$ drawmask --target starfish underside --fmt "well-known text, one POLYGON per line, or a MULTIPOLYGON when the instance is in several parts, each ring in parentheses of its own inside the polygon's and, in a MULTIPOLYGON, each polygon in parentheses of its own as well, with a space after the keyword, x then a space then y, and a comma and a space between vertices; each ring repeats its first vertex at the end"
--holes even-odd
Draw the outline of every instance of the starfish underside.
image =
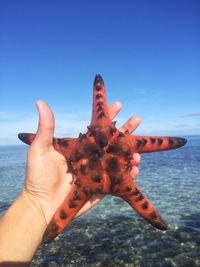
MULTIPOLYGON (((128 131, 124 133, 120 132, 115 126, 115 122, 111 121, 108 110, 105 87, 102 77, 98 74, 95 78, 93 90, 93 109, 91 122, 85 134, 80 134, 78 138, 53 138, 53 145, 56 151, 60 152, 66 159, 68 167, 68 172, 71 172, 73 176, 73 182, 70 192, 64 200, 62 204, 57 210, 50 222, 43 236, 43 241, 47 243, 56 237, 73 219, 78 212, 83 206, 94 194, 99 195, 104 195, 108 194, 120 197, 130 204, 140 215, 155 227, 162 230, 166 230, 166 224, 154 207, 146 197, 129 174, 132 168, 132 157, 133 153, 143 153, 167 150, 177 148, 182 146, 186 143, 186 139, 174 137, 148 136, 131 136, 128 131)), ((30 145, 35 138, 35 134, 25 133, 20 133, 19 138, 25 143, 30 145)))

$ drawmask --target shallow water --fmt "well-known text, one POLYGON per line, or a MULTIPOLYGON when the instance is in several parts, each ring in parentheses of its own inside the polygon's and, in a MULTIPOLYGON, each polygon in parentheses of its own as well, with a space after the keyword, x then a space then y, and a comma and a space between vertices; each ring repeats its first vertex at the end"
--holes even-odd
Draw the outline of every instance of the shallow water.
MULTIPOLYGON (((74 220, 66 230, 49 245, 42 245, 38 250, 32 262, 31 266, 68 266, 72 267, 79 266, 150 266, 154 267, 161 266, 200 266, 200 136, 188 137, 188 144, 183 148, 171 151, 156 153, 142 155, 142 160, 140 174, 137 178, 137 182, 168 224, 168 230, 164 232, 155 229, 135 213, 135 211, 119 198, 108 196, 89 212, 80 218, 74 220)), ((0 147, 0 179, 1 183, 0 206, 0 212, 4 212, 20 191, 23 183, 25 168, 26 146, 0 147)))

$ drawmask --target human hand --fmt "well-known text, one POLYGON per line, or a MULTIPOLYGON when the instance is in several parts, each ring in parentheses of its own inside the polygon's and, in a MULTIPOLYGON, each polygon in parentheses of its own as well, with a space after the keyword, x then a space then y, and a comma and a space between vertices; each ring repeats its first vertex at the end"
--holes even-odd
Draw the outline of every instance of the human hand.
MULTIPOLYGON (((34 205, 40 212, 47 225, 58 207, 59 207, 70 190, 71 186, 72 177, 71 173, 67 173, 67 166, 65 157, 54 149, 52 142, 52 140, 54 133, 55 123, 53 113, 46 103, 42 101, 38 101, 37 106, 39 114, 39 123, 37 133, 35 138, 28 151, 25 186, 22 193, 28 201, 34 205)), ((127 130, 131 133, 140 125, 140 119, 136 116, 132 116, 119 130, 123 132, 127 130)), ((104 195, 99 196, 95 196, 86 202, 86 203, 78 213, 77 216, 81 215, 96 204, 104 195)), ((135 153, 132 160, 133 166, 131 173, 133 179, 138 175, 138 165, 140 161, 140 154, 135 153)), ((117 115, 121 108, 120 102, 116 102, 109 107, 110 118, 113 119, 117 115)))

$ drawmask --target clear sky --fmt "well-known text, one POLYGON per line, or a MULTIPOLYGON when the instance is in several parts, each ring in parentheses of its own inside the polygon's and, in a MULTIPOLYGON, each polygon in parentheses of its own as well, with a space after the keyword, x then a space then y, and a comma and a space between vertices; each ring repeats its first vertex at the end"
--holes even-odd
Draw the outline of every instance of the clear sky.
POLYGON ((123 105, 123 110, 117 118, 119 126, 133 114, 138 114, 144 121, 135 134, 172 135, 179 135, 200 134, 200 0, 194 0, 94 0, 28 0, 0 0, 0 144, 20 144, 17 138, 17 132, 34 132, 37 127, 37 114, 34 102, 38 99, 44 99, 54 110, 56 121, 56 136, 77 136, 90 122, 92 98, 92 86, 94 77, 96 73, 102 74, 106 85, 109 104, 116 100, 120 100, 123 105))

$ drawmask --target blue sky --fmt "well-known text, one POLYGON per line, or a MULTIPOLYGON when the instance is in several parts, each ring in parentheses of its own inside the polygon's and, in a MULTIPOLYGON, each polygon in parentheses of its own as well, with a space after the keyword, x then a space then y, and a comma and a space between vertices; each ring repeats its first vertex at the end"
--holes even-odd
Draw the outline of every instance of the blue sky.
POLYGON ((20 144, 17 138, 17 132, 34 132, 37 127, 37 114, 34 102, 38 99, 44 99, 54 110, 56 121, 56 136, 75 136, 89 124, 91 113, 93 79, 96 73, 102 74, 106 85, 109 104, 116 100, 120 100, 123 105, 123 109, 117 118, 119 126, 133 114, 137 114, 144 120, 135 134, 172 135, 179 135, 200 134, 200 128, 200 1, 171 0, 165 1, 159 0, 106 0, 83 0, 60 0, 56 1, 48 0, 1 0, 0 5, 0 144, 20 144))

